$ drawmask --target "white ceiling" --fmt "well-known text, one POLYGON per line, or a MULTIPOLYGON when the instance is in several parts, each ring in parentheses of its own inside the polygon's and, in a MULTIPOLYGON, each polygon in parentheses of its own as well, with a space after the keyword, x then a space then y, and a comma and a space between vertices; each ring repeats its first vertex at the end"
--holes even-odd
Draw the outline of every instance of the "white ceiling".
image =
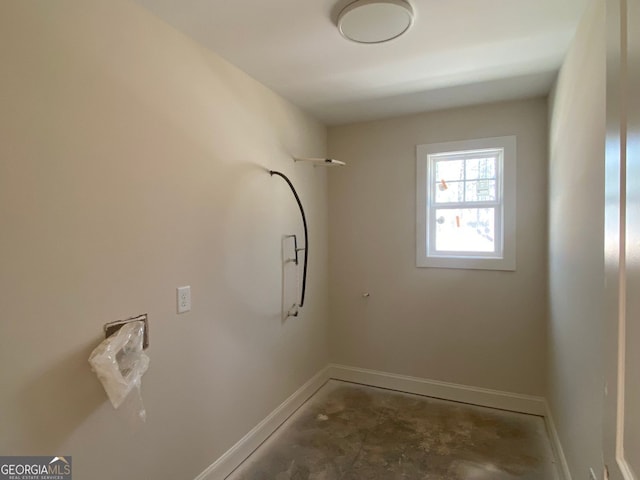
POLYGON ((340 35, 334 22, 340 9, 353 0, 134 0, 167 22, 225 58, 258 80, 328 124, 337 124, 493 101, 542 95, 548 92, 588 0, 410 0, 416 13, 415 23, 406 35, 385 44, 367 45, 350 42, 340 35))

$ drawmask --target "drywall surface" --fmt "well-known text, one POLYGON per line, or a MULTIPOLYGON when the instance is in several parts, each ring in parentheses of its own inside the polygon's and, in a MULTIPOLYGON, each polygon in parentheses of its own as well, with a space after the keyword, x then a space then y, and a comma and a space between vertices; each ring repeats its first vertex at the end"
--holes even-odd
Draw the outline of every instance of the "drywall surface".
POLYGON ((330 339, 332 360, 336 363, 474 386, 541 396, 544 392, 545 359, 546 287, 547 106, 545 99, 532 99, 408 116, 387 120, 329 128, 329 154, 348 163, 345 168, 332 170, 329 177, 330 205, 330 339), (508 135, 517 135, 517 268, 516 272, 425 268, 416 268, 416 145, 508 135))
POLYGON ((139 7, 123 1, 57 0, 53 2, 2 2, 0 6, 0 106, 0 302, 2 309, 0 327, 0 454, 73 456, 74 477, 96 480, 129 479, 190 479, 198 474, 327 363, 327 172, 307 165, 294 165, 291 156, 325 155, 327 133, 323 126, 211 52, 205 50, 139 7), (150 316, 150 368, 143 379, 142 394, 147 411, 147 424, 141 425, 126 412, 113 410, 86 359, 102 338, 102 324, 146 312, 150 316), (303 234, 300 213, 285 181, 268 175, 266 167, 289 173, 307 210, 311 243, 307 301, 298 319, 281 320, 282 274, 281 239, 287 233, 303 234), (176 286, 191 285, 193 306, 190 313, 176 315, 176 286))
POLYGON ((600 472, 601 457, 603 376, 602 325, 604 313, 604 157, 605 135, 605 16, 604 1, 597 0, 585 14, 550 98, 549 235, 549 382, 548 398, 573 479, 587 478, 589 466, 600 472))

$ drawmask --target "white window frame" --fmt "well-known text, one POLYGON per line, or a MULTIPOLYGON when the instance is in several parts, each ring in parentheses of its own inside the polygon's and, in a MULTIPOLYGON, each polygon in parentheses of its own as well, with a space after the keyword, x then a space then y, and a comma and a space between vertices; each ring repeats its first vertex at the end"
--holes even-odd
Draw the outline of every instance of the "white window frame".
POLYGON ((515 136, 506 136, 451 142, 417 145, 416 224, 416 267, 498 270, 516 271, 516 157, 517 145, 515 136), (436 184, 431 167, 438 156, 450 156, 476 151, 498 149, 502 151, 500 164, 497 170, 496 188, 497 202, 473 202, 474 208, 486 206, 496 209, 495 227, 496 231, 496 253, 468 252, 435 252, 435 222, 434 213, 439 204, 435 204, 435 197, 432 186, 436 184))

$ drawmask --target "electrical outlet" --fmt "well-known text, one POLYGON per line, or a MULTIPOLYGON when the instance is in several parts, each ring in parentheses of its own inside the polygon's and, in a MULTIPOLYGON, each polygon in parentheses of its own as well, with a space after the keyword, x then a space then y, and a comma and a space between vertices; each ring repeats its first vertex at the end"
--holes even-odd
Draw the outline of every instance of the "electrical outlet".
POLYGON ((598 480, 598 477, 597 477, 595 472, 593 468, 590 468, 589 471, 589 480, 598 480))
POLYGON ((191 310, 191 295, 190 286, 177 287, 177 313, 183 313, 187 312, 191 310))

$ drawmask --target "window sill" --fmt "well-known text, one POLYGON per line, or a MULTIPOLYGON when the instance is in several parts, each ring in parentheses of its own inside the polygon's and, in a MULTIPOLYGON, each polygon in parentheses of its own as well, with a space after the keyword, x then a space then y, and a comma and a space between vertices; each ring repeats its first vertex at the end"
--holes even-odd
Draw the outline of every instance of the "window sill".
POLYGON ((417 267, 436 268, 461 269, 489 270, 510 271, 516 271, 516 265, 515 259, 503 258, 486 258, 454 257, 427 257, 417 259, 417 267))

